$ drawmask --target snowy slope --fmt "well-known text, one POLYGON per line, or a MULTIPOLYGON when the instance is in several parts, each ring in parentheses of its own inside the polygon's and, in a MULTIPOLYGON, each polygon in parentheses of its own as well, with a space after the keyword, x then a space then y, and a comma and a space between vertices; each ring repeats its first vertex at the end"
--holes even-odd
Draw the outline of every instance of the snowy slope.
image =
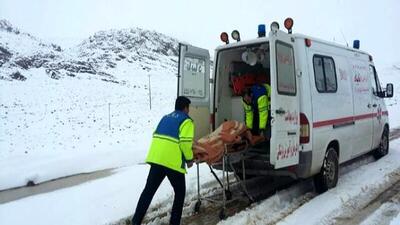
POLYGON ((153 130, 161 116, 173 110, 173 103, 176 93, 176 83, 177 41, 159 33, 137 29, 114 31, 104 31, 97 33, 74 48, 58 51, 27 34, 19 32, 9 32, 17 29, 6 23, 8 28, 0 30, 0 47, 11 53, 11 57, 3 53, 0 56, 6 59, 0 69, 0 116, 1 120, 0 141, 0 168, 5 168, 0 171, 0 190, 23 185, 29 180, 37 183, 63 176, 107 168, 118 167, 143 162, 153 130), (32 65, 24 68, 15 63, 23 55, 34 60, 32 65), (151 81, 152 109, 149 109, 149 76, 151 81), (11 78, 15 72, 19 72, 24 79, 11 78), (46 54, 54 54, 53 61, 46 58, 46 54), (73 165, 73 162, 80 162, 71 167, 59 165, 73 165), (39 60, 44 60, 44 64, 35 64, 39 60))

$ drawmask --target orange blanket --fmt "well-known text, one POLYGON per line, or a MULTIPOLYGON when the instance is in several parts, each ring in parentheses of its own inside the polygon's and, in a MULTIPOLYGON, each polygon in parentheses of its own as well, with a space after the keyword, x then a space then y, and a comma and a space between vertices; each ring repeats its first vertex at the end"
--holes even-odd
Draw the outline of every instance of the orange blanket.
MULTIPOLYGON (((215 163, 220 161, 224 153, 224 144, 233 144, 238 143, 245 138, 252 143, 256 140, 260 140, 260 138, 252 137, 251 133, 247 129, 246 125, 237 121, 226 121, 219 126, 215 131, 206 136, 201 138, 193 144, 193 148, 195 159, 200 161, 204 161, 210 164, 215 163)), ((231 148, 227 151, 233 151, 240 150, 240 148, 231 148)))

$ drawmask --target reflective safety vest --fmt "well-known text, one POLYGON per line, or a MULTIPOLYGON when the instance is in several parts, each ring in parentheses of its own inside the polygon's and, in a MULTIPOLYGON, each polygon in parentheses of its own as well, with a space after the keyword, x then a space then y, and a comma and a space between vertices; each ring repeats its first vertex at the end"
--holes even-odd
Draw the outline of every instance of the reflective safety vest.
POLYGON ((269 85, 268 84, 265 84, 261 85, 256 85, 252 86, 251 90, 252 92, 252 104, 250 105, 243 101, 243 105, 245 113, 245 116, 246 126, 251 129, 253 128, 254 113, 253 109, 257 108, 259 116, 258 115, 259 121, 258 120, 259 125, 259 129, 265 129, 267 124, 268 118, 268 110, 270 110, 270 101, 269 101, 271 93, 271 89, 269 85))
POLYGON ((192 148, 194 133, 194 125, 192 119, 183 111, 177 110, 164 116, 159 123, 156 130, 153 135, 152 142, 146 160, 147 163, 152 163, 160 165, 182 173, 186 173, 185 165, 186 161, 193 160, 193 155, 192 148))

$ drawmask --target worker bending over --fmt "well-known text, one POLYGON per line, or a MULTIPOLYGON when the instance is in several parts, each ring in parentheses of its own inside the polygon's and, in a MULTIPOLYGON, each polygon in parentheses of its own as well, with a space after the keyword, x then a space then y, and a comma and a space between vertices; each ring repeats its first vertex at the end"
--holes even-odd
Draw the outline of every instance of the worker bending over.
POLYGON ((270 135, 268 131, 271 128, 267 125, 270 106, 270 100, 269 102, 270 97, 271 89, 268 84, 255 84, 250 88, 246 89, 243 95, 243 105, 245 113, 245 119, 246 125, 251 131, 252 135, 262 135, 269 139, 270 135))

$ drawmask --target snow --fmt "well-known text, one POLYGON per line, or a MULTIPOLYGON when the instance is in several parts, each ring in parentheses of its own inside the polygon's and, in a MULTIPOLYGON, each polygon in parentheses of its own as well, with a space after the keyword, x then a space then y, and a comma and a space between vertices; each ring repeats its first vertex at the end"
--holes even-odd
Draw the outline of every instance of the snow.
POLYGON ((379 71, 380 70, 377 71, 380 79, 382 88, 386 88, 386 84, 389 83, 393 83, 394 87, 394 97, 392 98, 387 98, 385 99, 386 105, 389 111, 389 119, 390 125, 392 128, 396 127, 400 127, 400 62, 398 63, 394 63, 393 65, 389 65, 385 66, 379 71))
MULTIPOLYGON (((22 224, 26 223, 27 218, 35 224, 48 225, 52 224, 63 225, 81 225, 106 224, 114 222, 122 218, 132 215, 134 211, 142 190, 145 184, 149 168, 149 165, 136 165, 114 170, 111 176, 88 182, 80 185, 22 199, 3 204, 0 204, 0 224, 22 224)), ((172 200, 173 190, 167 179, 165 179, 158 190, 152 202, 148 217, 164 210, 169 211, 172 206, 172 200)), ((186 177, 187 191, 186 204, 196 195, 196 170, 194 166, 189 172, 186 177)), ((202 176, 202 183, 210 179, 207 166, 203 164, 200 168, 202 176)), ((153 224, 157 224, 156 220, 153 224)))
POLYGON ((384 190, 400 179, 400 166, 398 163, 400 159, 400 140, 391 141, 390 153, 378 161, 370 163, 339 177, 339 181, 337 187, 323 194, 316 196, 313 192, 306 188, 310 183, 296 185, 288 189, 281 191, 250 209, 241 212, 219 223, 220 225, 229 224, 273 224, 282 225, 299 224, 300 221, 305 224, 333 224, 336 217, 345 215, 360 209, 368 203, 384 190))
POLYGON ((388 202, 390 203, 385 203, 381 205, 381 207, 363 221, 360 225, 371 225, 390 224, 394 224, 399 225, 398 221, 397 224, 395 222, 391 221, 391 217, 395 216, 396 215, 400 212, 400 206, 399 202, 394 203, 392 202, 388 202))
POLYGON ((398 214, 390 223, 390 225, 399 225, 400 223, 400 214, 398 214))
MULTIPOLYGON (((109 224, 132 215, 146 180, 149 165, 135 165, 114 170, 111 176, 95 180, 71 187, 43 194, 36 195, 0 205, 0 224, 24 224, 27 217, 36 224, 46 225, 55 224, 61 225, 66 224, 82 225, 97 224, 109 224)), ((309 224, 329 223, 334 217, 361 207, 394 182, 399 179, 400 162, 400 140, 391 141, 390 153, 380 160, 367 164, 340 177, 338 186, 324 194, 317 196, 312 191, 312 184, 305 182, 281 191, 260 203, 229 218, 219 224, 265 224, 274 223, 283 218, 279 224, 298 224, 298 221, 304 221, 309 224)), ((148 224, 158 224, 168 222, 168 214, 163 217, 158 216, 171 210, 173 190, 166 178, 156 193, 147 215, 148 224)), ((196 197, 196 168, 189 169, 186 178, 187 191, 184 216, 191 214, 196 197)), ((200 171, 204 192, 210 191, 216 183, 210 183, 213 179, 206 165, 201 164, 200 171)))
POLYGON ((74 174, 135 164, 143 162, 148 148, 153 131, 161 116, 173 110, 174 95, 177 89, 170 83, 176 82, 176 76, 171 73, 155 69, 149 72, 122 62, 118 69, 118 73, 128 81, 128 85, 120 85, 93 79, 90 74, 80 74, 81 79, 67 77, 61 80, 50 79, 43 69, 32 69, 24 73, 29 79, 25 82, 0 82, 1 97, 0 110, 1 125, 0 136, 0 167, 5 169, 0 170, 0 190, 25 185, 27 180, 32 179, 36 182, 41 182, 74 174), (150 74, 152 81, 152 110, 149 109, 148 86, 150 74))

